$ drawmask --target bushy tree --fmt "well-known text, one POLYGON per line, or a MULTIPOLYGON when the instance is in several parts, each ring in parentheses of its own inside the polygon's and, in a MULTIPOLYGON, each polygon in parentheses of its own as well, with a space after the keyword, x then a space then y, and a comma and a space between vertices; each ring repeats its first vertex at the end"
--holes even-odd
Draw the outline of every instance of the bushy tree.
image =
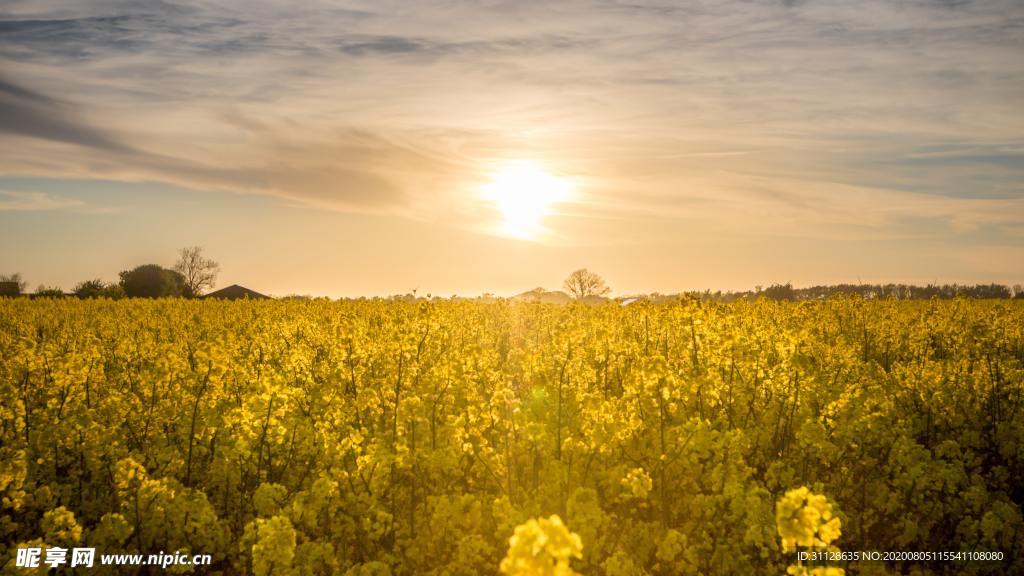
POLYGON ((791 283, 785 284, 774 284, 770 286, 761 293, 764 297, 774 300, 783 300, 790 301, 796 299, 796 295, 793 287, 791 283))
POLYGON ((60 287, 54 286, 39 285, 35 293, 36 297, 58 298, 64 296, 64 292, 60 287))
POLYGON ((105 285, 103 281, 99 279, 94 279, 81 282, 75 286, 74 291, 75 295, 84 298, 92 298, 99 297, 105 287, 105 285))
POLYGON ((108 284, 99 279, 94 279, 81 282, 75 286, 73 293, 80 298, 108 298, 117 299, 125 295, 123 288, 117 284, 108 284))
POLYGON ((146 298, 192 296, 183 276, 179 273, 173 270, 166 269, 154 264, 147 264, 120 273, 120 285, 127 297, 148 297, 146 298))

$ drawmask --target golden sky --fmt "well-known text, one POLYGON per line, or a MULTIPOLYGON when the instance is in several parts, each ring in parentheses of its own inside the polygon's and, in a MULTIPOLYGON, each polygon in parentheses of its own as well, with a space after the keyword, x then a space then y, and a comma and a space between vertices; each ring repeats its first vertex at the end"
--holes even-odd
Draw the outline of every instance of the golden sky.
POLYGON ((567 273, 584 265, 606 276, 616 293, 749 287, 776 282, 1022 282, 1024 272, 1024 5, 1015 0, 967 1, 543 2, 341 2, 209 1, 164 2, 13 0, 0 5, 0 273, 20 272, 31 282, 65 287, 96 275, 112 281, 123 268, 147 262, 171 265, 176 248, 200 243, 223 267, 220 284, 241 283, 263 292, 344 295, 402 293, 514 293, 542 285, 555 289, 567 273))

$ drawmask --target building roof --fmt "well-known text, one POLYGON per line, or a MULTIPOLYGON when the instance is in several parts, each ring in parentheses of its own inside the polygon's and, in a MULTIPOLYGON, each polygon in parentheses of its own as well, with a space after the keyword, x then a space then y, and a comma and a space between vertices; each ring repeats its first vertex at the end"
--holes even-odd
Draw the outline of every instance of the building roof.
POLYGON ((22 290, 20 284, 15 281, 0 281, 0 296, 17 296, 22 294, 22 290))
POLYGON ((547 291, 542 288, 536 288, 536 289, 525 292, 510 298, 516 301, 539 302, 559 304, 565 304, 571 302, 573 298, 561 291, 547 291))
POLYGON ((269 297, 239 285, 234 284, 210 293, 204 296, 204 298, 226 299, 231 300, 248 298, 251 299, 267 299, 269 297))

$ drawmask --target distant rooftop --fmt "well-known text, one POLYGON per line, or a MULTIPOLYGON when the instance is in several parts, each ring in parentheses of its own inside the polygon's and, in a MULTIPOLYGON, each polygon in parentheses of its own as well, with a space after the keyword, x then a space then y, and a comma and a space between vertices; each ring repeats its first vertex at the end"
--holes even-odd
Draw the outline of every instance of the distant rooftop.
POLYGON ((248 288, 234 284, 210 293, 204 296, 204 298, 209 298, 233 300, 246 298, 253 299, 267 299, 269 297, 248 288))
POLYGON ((511 300, 533 302, 539 302, 561 304, 565 304, 571 302, 572 298, 567 294, 561 291, 547 291, 539 287, 512 297, 511 300))

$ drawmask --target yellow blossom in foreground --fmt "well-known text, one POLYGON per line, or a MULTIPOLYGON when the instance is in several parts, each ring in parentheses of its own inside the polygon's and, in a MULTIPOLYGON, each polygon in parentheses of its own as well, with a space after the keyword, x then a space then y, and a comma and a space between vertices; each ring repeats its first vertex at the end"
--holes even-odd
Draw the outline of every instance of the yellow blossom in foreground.
POLYGON ((516 527, 513 535, 509 540, 509 550, 500 565, 501 572, 509 576, 572 576, 576 574, 569 565, 571 557, 582 558, 582 543, 578 534, 569 531, 558 515, 553 515, 548 518, 532 519, 516 527))
POLYGON ((776 522, 782 545, 784 551, 791 551, 797 546, 817 548, 828 546, 841 535, 841 524, 838 517, 834 517, 831 505, 823 495, 813 494, 806 486, 788 491, 778 502, 776 508, 776 522))

